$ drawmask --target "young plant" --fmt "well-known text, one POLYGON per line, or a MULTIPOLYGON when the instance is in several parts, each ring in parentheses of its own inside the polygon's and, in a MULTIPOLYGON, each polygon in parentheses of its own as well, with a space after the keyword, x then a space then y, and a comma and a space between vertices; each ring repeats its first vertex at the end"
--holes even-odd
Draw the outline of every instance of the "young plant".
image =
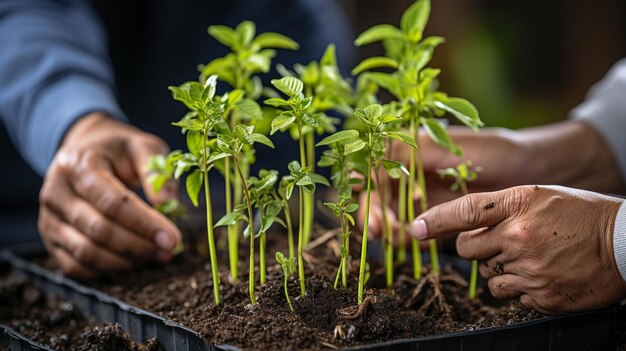
MULTIPOLYGON (((248 126, 253 125, 262 117, 262 112, 255 100, 259 98, 263 90, 262 84, 258 74, 270 72, 272 58, 276 55, 275 49, 283 49, 296 50, 299 46, 295 41, 281 34, 270 32, 262 33, 255 37, 256 31, 255 23, 248 21, 244 21, 235 28, 219 25, 210 26, 208 30, 209 34, 232 51, 225 56, 215 59, 205 65, 200 65, 201 81, 214 74, 219 74, 219 79, 229 84, 234 89, 230 95, 238 98, 237 104, 232 104, 233 108, 225 113, 225 119, 231 129, 242 122, 248 126)), ((230 159, 225 159, 223 166, 218 168, 224 173, 226 213, 230 213, 235 205, 242 203, 243 191, 243 185, 232 164, 230 159)), ((233 281, 237 281, 239 226, 235 224, 228 226, 229 260, 231 276, 233 281)), ((249 166, 253 158, 250 147, 244 147, 240 162, 240 166, 244 174, 249 175, 249 166)))
MULTIPOLYGON (((450 113, 462 123, 475 130, 483 125, 475 107, 465 99, 448 97, 445 93, 435 91, 433 83, 441 71, 426 67, 430 60, 436 47, 445 41, 442 37, 421 37, 430 15, 430 0, 418 0, 406 10, 402 17, 400 28, 387 24, 377 25, 365 31, 354 41, 359 46, 382 41, 387 56, 381 57, 372 57, 364 60, 353 70, 353 74, 357 74, 374 69, 381 68, 393 69, 393 73, 373 72, 363 73, 364 78, 387 90, 397 99, 401 113, 418 148, 410 150, 409 178, 406 186, 408 222, 416 217, 413 201, 416 177, 420 193, 420 208, 422 212, 428 210, 428 202, 422 158, 419 148, 418 130, 422 126, 430 138, 459 157, 463 153, 452 141, 447 132, 444 124, 437 119, 446 113, 450 113)), ((412 240, 414 276, 418 280, 421 276, 421 261, 418 241, 412 240)), ((431 240, 429 244, 433 272, 439 273, 439 265, 436 240, 431 240)))
POLYGON ((291 198, 295 186, 299 187, 299 221, 298 244, 298 269, 301 292, 301 296, 306 295, 306 288, 303 256, 304 244, 303 224, 304 218, 304 209, 303 202, 305 193, 311 194, 315 192, 316 184, 330 185, 324 177, 318 174, 313 173, 309 167, 302 167, 298 161, 291 161, 288 165, 289 175, 284 178, 284 196, 287 200, 291 198))
POLYGON ((279 188, 278 193, 283 206, 283 210, 286 224, 287 231, 288 247, 289 258, 295 258, 295 247, 293 235, 293 226, 291 220, 291 215, 288 201, 291 195, 293 188, 294 187, 289 184, 293 182, 293 177, 289 176, 284 176, 281 180, 279 184, 279 188))
POLYGON ((289 278, 295 271, 295 258, 293 257, 288 258, 284 256, 284 254, 280 252, 276 252, 275 257, 276 260, 280 265, 282 267, 284 279, 284 290, 285 296, 291 311, 295 311, 294 310, 289 294, 288 287, 288 282, 289 278))
MULTIPOLYGON (((305 125, 302 129, 307 157, 307 164, 315 173, 315 153, 314 138, 315 134, 334 133, 336 130, 335 126, 340 121, 326 114, 331 109, 347 115, 352 113, 350 102, 352 91, 351 87, 347 80, 343 78, 338 67, 334 44, 329 44, 319 62, 313 61, 306 65, 295 64, 293 72, 281 65, 276 66, 279 72, 286 77, 294 77, 300 79, 303 83, 304 87, 303 91, 305 96, 313 96, 310 106, 306 109, 310 113, 316 115, 317 127, 305 125)), ((305 213, 310 213, 305 219, 304 227, 305 243, 309 243, 314 217, 314 194, 305 194, 305 213)), ((299 138, 297 128, 291 128, 290 131, 295 140, 299 138)))
MULTIPOLYGON (((366 179, 366 193, 365 214, 363 226, 361 255, 359 269, 358 304, 363 303, 363 295, 366 278, 367 255, 368 233, 371 194, 372 186, 372 173, 383 160, 385 153, 385 142, 386 138, 391 138, 396 139, 413 147, 416 147, 414 139, 410 136, 402 132, 394 131, 388 131, 387 127, 389 123, 397 121, 399 117, 383 113, 383 107, 377 104, 373 104, 363 109, 355 108, 354 116, 358 119, 365 129, 364 140, 355 143, 353 147, 356 152, 365 148, 367 151, 367 167, 364 168, 366 179)), ((341 139, 344 135, 348 136, 348 132, 353 134, 357 131, 351 130, 336 133, 327 138, 341 139)))
POLYGON ((341 227, 340 238, 340 263, 335 280, 334 285, 336 290, 340 276, 343 288, 347 287, 347 272, 349 249, 349 239, 351 234, 349 224, 355 225, 354 217, 350 214, 358 209, 358 204, 354 203, 352 197, 352 185, 362 182, 358 179, 351 178, 350 175, 353 169, 352 162, 348 161, 348 156, 357 151, 353 146, 362 147, 363 143, 359 138, 359 133, 354 130, 346 130, 334 134, 319 142, 316 146, 321 146, 328 145, 330 149, 325 151, 317 164, 321 167, 332 167, 332 174, 331 178, 337 191, 338 202, 328 202, 324 203, 340 220, 341 227))
MULTIPOLYGON (((228 156, 221 152, 212 152, 209 146, 209 138, 215 132, 215 128, 222 122, 223 104, 214 101, 216 86, 216 75, 208 78, 204 85, 197 82, 187 82, 178 87, 170 87, 173 98, 185 104, 191 111, 178 122, 172 124, 181 128, 186 133, 187 147, 189 152, 185 153, 174 151, 169 155, 167 164, 172 166, 167 170, 168 174, 173 168, 174 178, 178 179, 182 174, 191 171, 186 180, 186 189, 189 197, 194 206, 198 207, 198 197, 203 184, 205 194, 207 230, 214 294, 216 304, 220 304, 220 294, 219 287, 220 283, 213 227, 211 199, 209 181, 209 171, 214 167, 216 162, 228 156)), ((159 177, 156 183, 161 182, 159 177)))
MULTIPOLYGON (((288 96, 287 100, 280 98, 272 98, 265 100, 265 104, 284 110, 273 119, 271 125, 271 135, 282 129, 293 127, 296 131, 295 135, 299 143, 300 162, 290 162, 289 167, 292 177, 297 178, 297 182, 290 185, 292 191, 294 184, 299 186, 299 222, 298 245, 298 266, 301 289, 301 295, 305 294, 304 266, 302 253, 305 243, 305 223, 312 221, 313 208, 305 207, 306 194, 313 196, 315 189, 315 183, 321 183, 329 186, 327 180, 321 176, 315 174, 312 170, 312 165, 307 164, 311 158, 307 156, 307 151, 305 146, 304 127, 315 128, 319 126, 318 115, 309 111, 313 100, 311 96, 305 97, 303 93, 304 85, 302 81, 294 77, 285 77, 278 80, 271 80, 272 85, 281 92, 288 96)), ((292 192, 288 190, 289 195, 292 192)))
MULTIPOLYGON (((454 168, 449 168, 438 170, 437 171, 441 178, 448 177, 453 178, 454 182, 450 185, 450 191, 455 192, 460 189, 463 196, 468 194, 467 182, 476 181, 478 172, 482 169, 479 167, 472 167, 472 162, 468 160, 459 164, 454 168)), ((471 301, 476 298, 476 289, 478 269, 477 260, 472 260, 471 263, 470 279, 468 296, 471 301)))
MULTIPOLYGON (((250 299, 252 304, 256 303, 255 293, 254 289, 255 285, 255 238, 265 232, 261 229, 255 234, 253 209, 255 199, 251 196, 251 188, 253 184, 246 182, 246 176, 242 170, 241 165, 241 159, 242 151, 245 145, 251 146, 255 143, 260 143, 274 149, 274 144, 265 135, 258 133, 254 133, 254 126, 236 125, 231 134, 226 128, 222 133, 217 134, 217 146, 221 153, 232 159, 241 183, 244 184, 245 203, 237 206, 232 212, 228 213, 217 222, 216 226, 227 225, 234 225, 241 220, 248 223, 243 235, 249 239, 249 291, 250 299), (242 213, 247 208, 247 216, 242 213)), ((277 176, 273 175, 272 188, 277 176)))

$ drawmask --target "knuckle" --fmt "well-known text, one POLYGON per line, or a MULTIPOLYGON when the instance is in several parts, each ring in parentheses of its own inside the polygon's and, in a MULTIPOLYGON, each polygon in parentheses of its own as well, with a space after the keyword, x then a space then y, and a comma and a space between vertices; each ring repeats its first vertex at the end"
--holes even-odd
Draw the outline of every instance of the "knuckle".
POLYGON ((109 241, 111 236, 111 225, 105 220, 96 216, 92 216, 87 222, 85 226, 86 235, 92 238, 98 243, 105 243, 109 241))
POLYGON ((509 195, 505 197, 506 207, 510 213, 515 214, 521 214, 525 212, 528 206, 529 200, 533 190, 526 186, 518 186, 510 189, 509 195))
POLYGON ((98 197, 96 206, 102 211, 102 213, 106 216, 111 218, 116 216, 119 212, 125 201, 127 200, 128 196, 125 192, 109 191, 102 191, 98 197))
POLYGON ((86 264, 90 264, 94 262, 96 258, 96 250, 94 246, 88 242, 85 242, 81 244, 74 247, 73 254, 77 261, 86 264))
POLYGON ((465 196, 460 199, 458 203, 454 209, 456 217, 460 220, 462 224, 468 227, 474 228, 480 224, 480 213, 476 211, 476 207, 473 196, 465 196))

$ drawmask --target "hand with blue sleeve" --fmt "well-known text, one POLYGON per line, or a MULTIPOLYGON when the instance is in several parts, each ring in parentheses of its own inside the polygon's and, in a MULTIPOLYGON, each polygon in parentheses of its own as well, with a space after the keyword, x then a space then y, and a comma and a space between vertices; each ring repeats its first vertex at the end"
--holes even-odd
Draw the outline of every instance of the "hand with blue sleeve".
MULTIPOLYGON (((97 272, 121 269, 146 260, 168 260, 172 249, 180 239, 180 233, 174 224, 152 209, 128 188, 144 184, 147 176, 142 168, 150 154, 168 151, 165 143, 122 122, 126 119, 115 99, 113 72, 109 61, 104 30, 86 0, 5 0, 0 2, 0 86, 0 116, 22 156, 41 175, 46 174, 41 195, 39 226, 42 238, 49 252, 56 257, 65 272, 78 276, 91 276, 97 272)), ((148 199, 155 202, 176 196, 175 190, 158 197, 148 191, 148 199)))

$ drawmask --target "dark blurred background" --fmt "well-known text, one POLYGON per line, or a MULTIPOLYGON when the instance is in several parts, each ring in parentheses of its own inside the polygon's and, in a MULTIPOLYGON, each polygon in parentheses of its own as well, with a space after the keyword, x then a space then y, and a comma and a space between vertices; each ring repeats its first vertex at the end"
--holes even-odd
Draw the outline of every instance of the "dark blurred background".
MULTIPOLYGON (((602 77, 614 62, 626 56, 626 0, 516 1, 477 0, 432 0, 432 12, 426 35, 442 35, 448 41, 437 49, 431 66, 441 68, 440 88, 451 95, 466 97, 476 105, 487 125, 517 128, 549 123, 566 118, 568 112, 583 99, 588 88, 602 77)), ((16 152, 4 130, 0 130, 0 231, 21 231, 20 226, 2 230, 2 224, 10 221, 29 222, 28 228, 34 228, 37 196, 41 180, 21 161, 13 161, 12 154, 16 152), (14 195, 8 197, 7 188, 14 195)), ((402 13, 413 0, 339 0, 355 35, 375 24, 384 23, 398 24, 402 13)), ((359 58, 382 54, 382 46, 374 44, 358 49, 359 58)), ((209 23, 198 23, 198 34, 208 37, 204 29, 209 23)), ((193 74, 195 65, 202 61, 183 66, 193 74)), ((347 72, 359 61, 352 60, 343 70, 347 72)), ((128 19, 123 16, 115 23, 115 29, 128 19)), ((234 24, 250 16, 243 12, 234 24)), ((327 13, 328 21, 337 16, 327 13)))

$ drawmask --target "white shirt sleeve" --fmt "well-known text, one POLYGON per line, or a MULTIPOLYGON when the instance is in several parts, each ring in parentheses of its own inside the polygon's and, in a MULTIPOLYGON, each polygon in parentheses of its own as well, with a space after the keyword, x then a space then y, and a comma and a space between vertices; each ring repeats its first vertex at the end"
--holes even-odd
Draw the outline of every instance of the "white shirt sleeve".
POLYGON ((626 181, 626 59, 622 59, 615 64, 602 80, 594 85, 589 91, 586 100, 576 107, 570 112, 570 116, 575 119, 583 121, 593 127, 603 138, 611 150, 623 177, 626 181))
POLYGON ((615 221, 614 227, 613 248, 614 252, 614 256, 618 269, 623 279, 626 281, 626 201, 624 201, 620 207, 617 214, 615 221))

